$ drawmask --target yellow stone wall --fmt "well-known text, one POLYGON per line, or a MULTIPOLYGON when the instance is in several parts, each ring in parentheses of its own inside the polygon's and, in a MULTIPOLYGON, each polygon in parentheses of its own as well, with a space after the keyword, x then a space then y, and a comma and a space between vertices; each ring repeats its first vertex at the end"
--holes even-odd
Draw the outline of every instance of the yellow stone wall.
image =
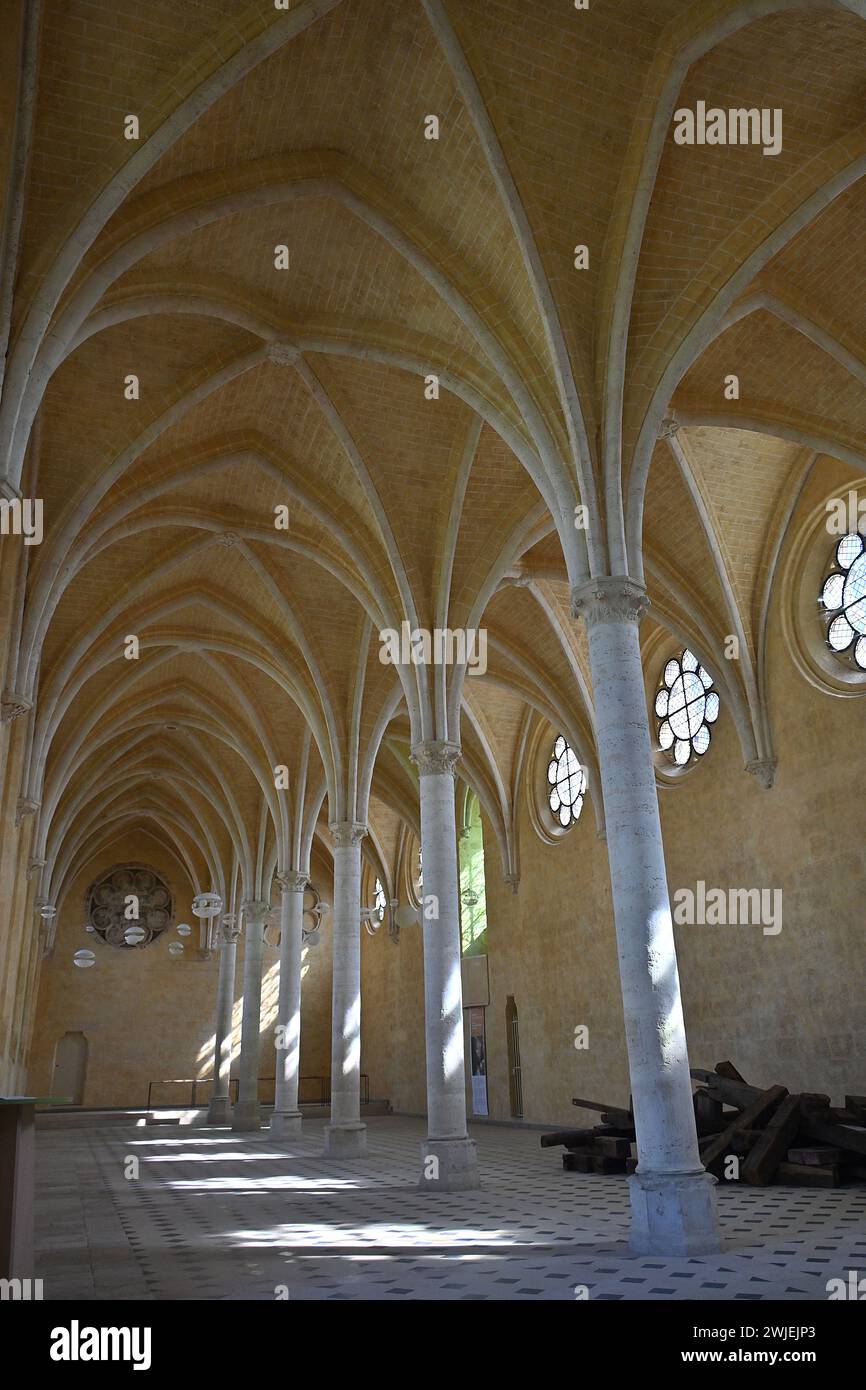
MULTIPOLYGON (((198 921, 191 913, 192 893, 175 862, 152 839, 130 836, 118 841, 88 864, 71 885, 59 906, 55 950, 42 967, 28 1085, 39 1094, 49 1093, 56 1042, 66 1031, 83 1031, 90 1045, 84 1103, 89 1106, 145 1106, 149 1082, 211 1076, 218 969, 217 953, 209 960, 197 959, 198 921), (168 942, 179 939, 171 927, 149 947, 132 952, 111 948, 83 930, 85 893, 93 880, 118 862, 150 863, 168 883, 175 899, 175 922, 187 921, 193 928, 180 961, 168 955, 168 942), (73 952, 84 947, 94 949, 98 963, 85 971, 72 965, 73 952)), ((305 953, 304 966, 301 1069, 303 1074, 329 1073, 330 975, 330 940, 327 931, 321 945, 305 953)), ((261 1078, 275 1076, 272 1030, 276 1014, 278 979, 278 949, 265 945, 263 970, 261 1078)), ((237 947, 233 1039, 234 1074, 239 1050, 243 984, 243 933, 237 947)), ((189 1104, 190 1086, 154 1086, 153 1104, 189 1104)), ((262 1100, 271 1100, 274 1087, 262 1081, 262 1100)), ((206 1102, 211 1091, 206 1085, 197 1092, 206 1102)))
MULTIPOLYGON (((660 796, 670 889, 694 887, 699 878, 710 888, 781 888, 784 924, 778 936, 764 935, 760 926, 677 926, 675 930, 691 1064, 708 1067, 731 1058, 751 1083, 827 1092, 837 1101, 866 1085, 866 930, 861 797, 866 701, 836 699, 816 690, 797 673, 777 632, 770 644, 770 697, 779 762, 776 786, 767 792, 744 768, 731 714, 723 709, 706 762, 660 796)), ((570 1105, 573 1095, 625 1104, 629 1091, 606 851, 588 803, 576 827, 556 845, 544 845, 531 826, 524 794, 520 810, 521 881, 516 896, 505 882, 493 836, 485 825, 491 1003, 486 1014, 490 1116, 510 1117, 505 1000, 512 993, 518 1008, 525 1120, 538 1123, 593 1124, 593 1115, 570 1105), (589 1049, 574 1049, 574 1029, 583 1023, 589 1030, 589 1049)), ((424 1110, 423 998, 419 928, 402 933, 398 947, 378 938, 366 945, 363 1011, 364 1053, 396 1109, 424 1110)))

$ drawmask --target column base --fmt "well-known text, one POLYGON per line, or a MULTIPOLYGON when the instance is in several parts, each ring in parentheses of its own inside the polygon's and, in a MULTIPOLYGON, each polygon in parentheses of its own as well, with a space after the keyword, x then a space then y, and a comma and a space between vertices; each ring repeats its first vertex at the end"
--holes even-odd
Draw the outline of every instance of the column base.
POLYGON ((213 1097, 209 1104, 205 1123, 209 1126, 230 1126, 232 1122, 232 1103, 228 1097, 213 1097))
POLYGON ((421 1145, 422 1172, 417 1186, 423 1190, 434 1189, 450 1191, 476 1190, 481 1186, 475 1143, 468 1138, 450 1139, 438 1139, 428 1138, 421 1145))
POLYGON ((234 1106, 231 1123, 233 1131, 250 1132, 260 1131, 262 1127, 259 1103, 238 1103, 234 1106))
POLYGON ((327 1125, 324 1132, 325 1146, 324 1155, 344 1158, 362 1157, 366 1155, 366 1125, 362 1122, 327 1125))
POLYGON ((302 1132, 302 1116, 300 1111, 288 1112, 275 1112, 271 1116, 269 1127, 270 1134, 276 1138, 292 1138, 300 1136, 302 1132))
POLYGON ((717 1180, 710 1174, 702 1170, 692 1173, 669 1174, 648 1172, 644 1174, 637 1172, 628 1179, 632 1212, 632 1223, 629 1245, 633 1253, 645 1255, 690 1256, 719 1253, 723 1247, 718 1225, 714 1190, 717 1180))

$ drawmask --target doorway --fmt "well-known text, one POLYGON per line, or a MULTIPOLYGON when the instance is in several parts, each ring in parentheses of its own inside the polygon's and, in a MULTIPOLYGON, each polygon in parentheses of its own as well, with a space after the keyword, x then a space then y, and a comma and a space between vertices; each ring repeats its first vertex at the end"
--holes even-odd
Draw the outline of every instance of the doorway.
POLYGON ((518 1013, 514 996, 508 995, 506 1001, 506 1021, 509 1076, 509 1086, 511 1117, 517 1119, 523 1118, 523 1103, 521 1069, 518 1013))
POLYGON ((64 1099, 67 1104, 78 1106, 83 1105, 88 1057, 88 1042, 82 1031, 67 1031, 56 1045, 51 1087, 51 1095, 64 1099))

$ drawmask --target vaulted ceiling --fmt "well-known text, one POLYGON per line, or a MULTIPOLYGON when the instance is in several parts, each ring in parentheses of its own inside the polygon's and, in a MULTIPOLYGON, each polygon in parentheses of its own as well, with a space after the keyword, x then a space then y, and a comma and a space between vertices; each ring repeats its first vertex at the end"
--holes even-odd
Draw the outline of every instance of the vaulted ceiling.
POLYGON ((44 499, 45 539, 23 553, 21 643, 14 642, 7 691, 36 703, 25 795, 41 803, 39 836, 51 894, 117 830, 140 824, 179 846, 201 887, 238 859, 248 882, 302 859, 333 819, 380 818, 369 852, 391 872, 403 826, 418 820, 409 744, 421 737, 460 737, 465 775, 495 827, 505 869, 515 867, 513 805, 528 737, 539 719, 563 728, 593 770, 592 702, 584 633, 570 614, 569 587, 591 571, 645 577, 656 623, 693 643, 738 711, 744 759, 771 755, 772 733, 760 709, 772 556, 808 475, 826 467, 858 477, 866 454, 866 181, 866 4, 789 0, 592 0, 587 11, 553 0, 299 0, 287 11, 268 0, 49 0, 12 5, 22 42, 3 53, 5 254, 1 330, 8 344, 0 419, 8 490, 44 499), (487 672, 437 686, 381 663, 379 633, 409 625, 487 630, 487 672), (782 109, 784 148, 680 146, 672 138, 672 112, 697 105, 782 109), (722 671, 723 637, 740 633, 744 659, 722 671), (573 516, 578 503, 590 510, 589 547, 573 516), (289 768, 289 791, 274 788, 274 766, 289 768), (726 399, 725 377, 738 375, 739 399, 726 399))

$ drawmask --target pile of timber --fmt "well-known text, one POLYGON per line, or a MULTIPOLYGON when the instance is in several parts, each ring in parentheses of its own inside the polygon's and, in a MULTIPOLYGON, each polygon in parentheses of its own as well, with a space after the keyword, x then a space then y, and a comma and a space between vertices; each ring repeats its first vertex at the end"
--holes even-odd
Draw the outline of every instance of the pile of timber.
MULTIPOLYGON (((719 1179, 763 1186, 774 1182, 814 1187, 834 1187, 846 1182, 866 1180, 866 1095, 846 1095, 844 1107, 832 1107, 828 1096, 810 1093, 791 1094, 778 1084, 764 1090, 749 1085, 730 1062, 721 1062, 711 1072, 695 1068, 690 1074, 700 1084, 693 1097, 702 1163, 719 1179)), ((542 1147, 564 1146, 563 1167, 570 1171, 602 1173, 631 1173, 638 1163, 632 1108, 627 1110, 576 1097, 572 1103, 579 1108, 601 1112, 601 1124, 591 1129, 562 1130, 540 1136, 542 1147)))

